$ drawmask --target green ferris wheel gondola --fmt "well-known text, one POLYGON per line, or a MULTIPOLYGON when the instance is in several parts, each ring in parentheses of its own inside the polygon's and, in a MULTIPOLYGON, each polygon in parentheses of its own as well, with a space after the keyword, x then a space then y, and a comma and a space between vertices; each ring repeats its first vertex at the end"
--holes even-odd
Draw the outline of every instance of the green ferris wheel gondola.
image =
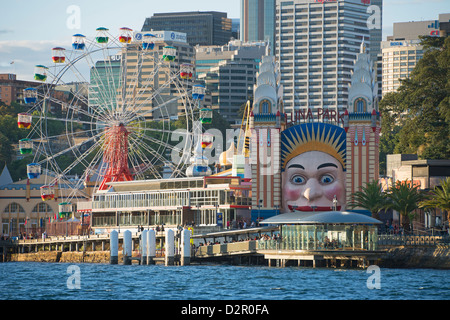
POLYGON ((19 148, 20 154, 24 155, 28 154, 32 154, 33 147, 33 143, 31 139, 25 138, 27 139, 23 139, 19 140, 19 148))
POLYGON ((63 216, 67 216, 66 217, 72 214, 72 204, 68 202, 63 202, 58 205, 58 213, 60 218, 62 218, 63 216))
POLYGON ((201 111, 200 112, 199 119, 200 120, 202 124, 210 124, 212 123, 213 113, 212 109, 207 108, 203 108, 199 110, 201 111))
POLYGON ((176 56, 176 48, 171 46, 165 46, 163 49, 163 60, 166 61, 174 61, 176 56))
POLYGON ((96 29, 97 33, 96 42, 100 44, 104 44, 108 43, 109 39, 109 37, 107 34, 107 33, 109 30, 109 29, 102 27, 100 27, 96 29))

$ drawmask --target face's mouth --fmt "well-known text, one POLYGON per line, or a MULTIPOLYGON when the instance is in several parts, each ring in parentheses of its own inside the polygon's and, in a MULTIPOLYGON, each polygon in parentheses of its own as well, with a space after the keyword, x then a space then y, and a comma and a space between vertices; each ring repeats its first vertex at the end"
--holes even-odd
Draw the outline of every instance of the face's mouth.
MULTIPOLYGON (((292 212, 296 211, 307 212, 326 211, 332 211, 334 208, 331 206, 296 206, 288 205, 289 210, 292 212)), ((339 211, 341 210, 341 206, 337 206, 337 210, 339 211)))

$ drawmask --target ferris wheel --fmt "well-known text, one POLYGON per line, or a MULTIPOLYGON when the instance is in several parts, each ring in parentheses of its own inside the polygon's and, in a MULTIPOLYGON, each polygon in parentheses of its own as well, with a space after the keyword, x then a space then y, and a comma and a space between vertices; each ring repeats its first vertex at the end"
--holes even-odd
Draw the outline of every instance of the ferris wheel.
POLYGON ((33 78, 43 83, 40 87, 24 89, 24 100, 30 107, 27 113, 18 114, 18 127, 29 131, 28 137, 19 142, 20 153, 33 156, 33 161, 27 167, 28 179, 38 178, 42 173, 48 173, 48 180, 40 190, 43 201, 54 198, 54 186, 63 181, 73 190, 81 190, 83 184, 93 181, 95 190, 106 191, 108 182, 179 177, 185 175, 194 146, 194 134, 203 123, 210 123, 213 110, 202 107, 205 87, 193 83, 193 65, 176 63, 176 48, 171 46, 157 46, 157 40, 154 34, 144 34, 141 40, 133 41, 133 31, 128 28, 121 28, 118 35, 112 35, 107 28, 97 28, 95 37, 89 38, 81 34, 73 35, 71 48, 53 47, 50 65, 36 65, 33 78), (182 123, 183 127, 181 140, 173 141, 172 134, 182 123), (79 179, 69 179, 76 173, 79 179), (179 126, 173 127, 176 119, 179 126))

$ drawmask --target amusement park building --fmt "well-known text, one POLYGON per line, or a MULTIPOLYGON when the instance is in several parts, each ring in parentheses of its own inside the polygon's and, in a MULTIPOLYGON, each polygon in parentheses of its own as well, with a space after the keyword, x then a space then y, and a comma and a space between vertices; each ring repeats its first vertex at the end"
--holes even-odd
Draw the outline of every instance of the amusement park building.
MULTIPOLYGON (((67 196, 71 191, 63 182, 54 187, 54 199, 43 201, 41 194, 41 189, 45 184, 47 179, 45 175, 41 175, 38 179, 26 179, 13 182, 7 167, 5 166, 0 177, 0 214, 1 234, 5 237, 16 237, 25 233, 28 235, 40 235, 44 230, 49 221, 55 221, 59 211, 58 207, 62 198, 67 196)), ((74 202, 84 200, 87 198, 81 189, 73 198, 74 202)))
POLYGON ((251 183, 239 177, 229 177, 213 176, 209 177, 196 177, 111 183, 112 190, 104 193, 97 192, 93 195, 92 208, 92 227, 99 232, 118 227, 157 225, 194 225, 198 227, 229 227, 241 220, 250 221, 251 196, 250 198, 251 183))

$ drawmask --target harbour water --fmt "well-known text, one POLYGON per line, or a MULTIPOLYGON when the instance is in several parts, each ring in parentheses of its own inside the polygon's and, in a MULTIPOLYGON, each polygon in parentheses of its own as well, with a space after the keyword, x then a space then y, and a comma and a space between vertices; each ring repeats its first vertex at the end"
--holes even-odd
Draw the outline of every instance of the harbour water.
POLYGON ((149 266, 131 265, 42 263, 24 262, 0 263, 0 300, 178 300, 278 300, 448 300, 450 296, 450 270, 418 269, 396 269, 378 268, 378 282, 374 282, 372 277, 377 274, 360 269, 335 269, 296 267, 281 268, 257 266, 204 265, 178 266, 168 267, 161 265, 149 266))

